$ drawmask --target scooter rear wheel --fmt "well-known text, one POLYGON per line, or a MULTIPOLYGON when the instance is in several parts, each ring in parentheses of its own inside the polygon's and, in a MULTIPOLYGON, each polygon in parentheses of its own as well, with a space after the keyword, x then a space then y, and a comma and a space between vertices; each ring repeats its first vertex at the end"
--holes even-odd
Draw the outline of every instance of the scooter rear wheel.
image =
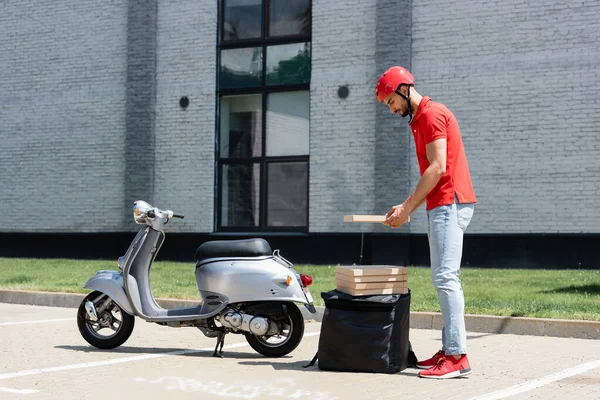
POLYGON ((288 316, 286 321, 277 321, 285 325, 285 334, 284 339, 280 342, 268 342, 273 337, 258 336, 248 333, 246 339, 250 346, 257 352, 267 357, 281 357, 293 352, 300 343, 303 337, 304 331, 304 319, 302 314, 297 305, 293 303, 286 303, 288 316))
POLYGON ((85 307, 87 301, 91 301, 97 309, 105 302, 108 296, 98 291, 94 291, 85 297, 79 307, 77 315, 77 322, 79 330, 83 338, 91 345, 100 349, 110 349, 115 348, 123 344, 130 336, 134 327, 135 317, 124 311, 113 301, 98 315, 98 321, 93 321, 89 317, 85 307))

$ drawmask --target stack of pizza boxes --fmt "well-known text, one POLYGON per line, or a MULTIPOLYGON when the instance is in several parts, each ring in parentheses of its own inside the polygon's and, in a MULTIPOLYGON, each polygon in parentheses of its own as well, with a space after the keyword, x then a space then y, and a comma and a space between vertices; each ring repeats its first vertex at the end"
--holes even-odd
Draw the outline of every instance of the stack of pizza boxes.
POLYGON ((336 289, 341 292, 354 296, 371 295, 404 294, 408 294, 407 268, 403 267, 383 265, 371 265, 367 266, 337 266, 335 279, 336 289))

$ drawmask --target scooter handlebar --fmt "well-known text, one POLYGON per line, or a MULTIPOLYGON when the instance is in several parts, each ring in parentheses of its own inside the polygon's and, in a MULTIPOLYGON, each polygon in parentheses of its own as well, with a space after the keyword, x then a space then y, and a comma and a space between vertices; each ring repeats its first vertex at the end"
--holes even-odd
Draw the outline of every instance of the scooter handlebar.
POLYGON ((184 217, 184 215, 182 214, 176 213, 170 210, 165 211, 166 215, 167 213, 168 218, 178 218, 183 219, 184 217))
MULTIPOLYGON (((179 218, 183 219, 185 215, 177 213, 169 210, 165 212, 167 213, 168 218, 179 218)), ((154 218, 156 217, 156 213, 155 210, 152 209, 147 212, 147 216, 150 218, 154 218)))

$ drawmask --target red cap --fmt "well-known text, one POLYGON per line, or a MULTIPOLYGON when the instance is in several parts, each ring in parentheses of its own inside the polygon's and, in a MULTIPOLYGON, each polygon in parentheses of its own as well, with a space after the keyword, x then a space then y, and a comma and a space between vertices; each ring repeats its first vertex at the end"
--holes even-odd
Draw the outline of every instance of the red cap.
POLYGON ((392 66, 382 74, 378 81, 375 89, 375 93, 378 101, 381 102, 390 94, 396 91, 400 84, 410 85, 414 85, 414 78, 408 70, 400 66, 392 66))

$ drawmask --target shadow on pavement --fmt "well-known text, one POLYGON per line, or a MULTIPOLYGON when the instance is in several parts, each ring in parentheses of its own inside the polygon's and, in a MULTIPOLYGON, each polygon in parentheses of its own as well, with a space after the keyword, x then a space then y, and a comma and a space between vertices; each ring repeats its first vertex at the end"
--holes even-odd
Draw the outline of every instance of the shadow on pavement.
MULTIPOLYGON (((216 359, 220 359, 217 357, 213 357, 213 351, 209 350, 176 348, 136 347, 123 346, 113 349, 99 349, 89 346, 58 345, 54 348, 87 353, 102 353, 125 354, 161 354, 173 352, 188 351, 190 353, 180 354, 174 354, 174 356, 196 357, 216 359)), ((258 353, 232 351, 224 350, 223 353, 223 358, 249 359, 266 358, 258 353)), ((286 357, 290 358, 291 356, 286 357)))
MULTIPOLYGON (((310 363, 310 359, 306 360, 290 362, 264 361, 240 361, 238 364, 251 367, 258 366, 270 366, 276 370, 283 370, 300 371, 318 373, 324 372, 331 373, 345 373, 347 372, 331 371, 323 371, 319 369, 317 364, 306 368, 303 367, 310 363)), ((394 375, 409 375, 418 376, 419 369, 408 368, 394 375)), ((384 373, 379 375, 385 375, 384 373)))

